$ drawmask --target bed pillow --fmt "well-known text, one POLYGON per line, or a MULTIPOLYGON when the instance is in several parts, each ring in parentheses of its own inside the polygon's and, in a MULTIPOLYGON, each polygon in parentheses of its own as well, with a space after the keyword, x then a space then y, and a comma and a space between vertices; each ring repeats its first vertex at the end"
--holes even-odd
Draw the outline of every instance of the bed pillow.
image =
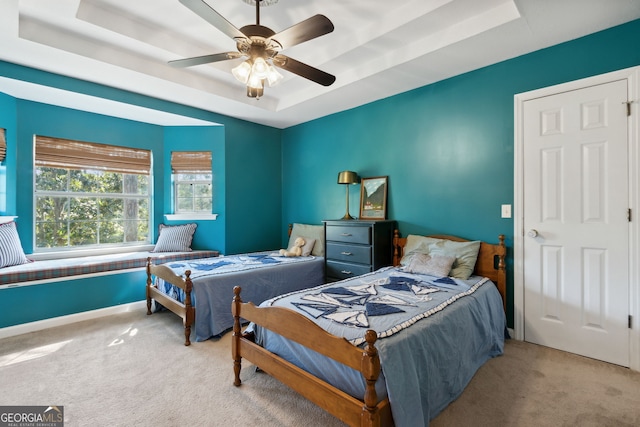
POLYGON ((404 267, 404 271, 417 274, 424 274, 439 277, 444 277, 448 276, 453 265, 456 259, 454 256, 449 256, 433 254, 432 255, 414 252, 414 256, 412 256, 408 264, 404 267))
POLYGON ((474 270, 480 246, 481 241, 476 241, 458 242, 444 239, 429 245, 429 255, 454 256, 455 261, 448 276, 465 280, 470 277, 474 270))
POLYGON ((442 240, 442 239, 433 238, 424 236, 414 235, 409 234, 407 237, 403 252, 403 256, 400 262, 401 265, 404 266, 408 265, 415 254, 429 254, 429 246, 442 240))
POLYGON ((0 224, 0 268, 24 264, 30 262, 25 256, 16 227, 15 222, 11 221, 6 223, 0 224))
POLYGON ((305 241, 305 245, 301 248, 302 250, 301 256, 310 256, 315 245, 316 241, 315 239, 309 238, 302 236, 303 240, 305 241))
POLYGON ((322 257, 324 256, 324 226, 320 225, 314 225, 294 223, 292 229, 287 248, 292 247, 294 242, 297 237, 301 237, 306 240, 315 240, 310 255, 322 257))
POLYGON ((175 226, 169 226, 162 224, 159 225, 159 234, 157 242, 152 252, 188 252, 192 251, 191 246, 193 235, 197 226, 198 225, 194 223, 175 226))

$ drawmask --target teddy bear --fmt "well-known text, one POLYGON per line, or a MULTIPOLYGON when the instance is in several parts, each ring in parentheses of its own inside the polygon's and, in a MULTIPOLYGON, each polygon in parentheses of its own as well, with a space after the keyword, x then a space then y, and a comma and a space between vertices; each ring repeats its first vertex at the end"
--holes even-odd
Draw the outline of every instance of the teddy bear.
POLYGON ((292 257, 294 257, 301 256, 302 252, 302 247, 306 244, 305 240, 301 237, 297 237, 294 241, 294 242, 293 246, 288 250, 282 249, 281 248, 279 252, 281 256, 292 257))

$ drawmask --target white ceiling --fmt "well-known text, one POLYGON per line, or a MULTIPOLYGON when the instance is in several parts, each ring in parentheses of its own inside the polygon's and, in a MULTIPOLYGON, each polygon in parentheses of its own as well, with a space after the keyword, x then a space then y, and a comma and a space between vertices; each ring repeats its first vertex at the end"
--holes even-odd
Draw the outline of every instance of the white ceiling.
MULTIPOLYGON (((179 69, 168 66, 166 61, 235 50, 235 42, 176 0, 1 0, 0 5, 0 59, 22 65, 134 92, 280 128, 287 127, 403 92, 504 60, 640 18, 640 0, 278 0, 276 4, 261 8, 260 23, 277 33, 316 14, 324 14, 334 23, 335 30, 331 33, 284 50, 284 54, 336 76, 336 82, 327 88, 283 70, 285 78, 278 86, 265 88, 264 96, 258 100, 247 97, 243 85, 234 80, 229 71, 240 59, 179 69)), ((161 124, 201 124, 205 122, 108 101, 0 77, 0 90, 15 97, 161 124)), ((242 0, 205 0, 208 4, 238 28, 255 22, 255 7, 242 0)))

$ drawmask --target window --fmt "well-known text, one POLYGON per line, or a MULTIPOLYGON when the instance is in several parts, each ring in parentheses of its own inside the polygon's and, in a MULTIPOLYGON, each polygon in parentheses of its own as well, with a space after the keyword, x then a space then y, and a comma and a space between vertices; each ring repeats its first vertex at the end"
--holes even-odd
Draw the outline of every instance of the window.
POLYGON ((174 214, 187 214, 191 213, 202 214, 211 214, 213 203, 211 152, 199 151, 197 152, 172 152, 171 159, 172 176, 174 185, 174 214))
POLYGON ((73 249, 150 243, 150 208, 151 204, 150 185, 151 151, 130 148, 36 136, 35 141, 35 192, 34 197, 35 215, 35 251, 53 249, 73 249))

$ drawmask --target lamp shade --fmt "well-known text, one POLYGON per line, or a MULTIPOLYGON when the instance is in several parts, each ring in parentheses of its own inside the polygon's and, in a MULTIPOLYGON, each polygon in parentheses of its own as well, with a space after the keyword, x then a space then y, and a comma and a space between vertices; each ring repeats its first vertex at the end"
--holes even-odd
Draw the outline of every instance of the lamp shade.
POLYGON ((359 182, 358 176, 356 172, 350 171, 344 171, 339 173, 337 181, 338 184, 355 184, 359 182))

